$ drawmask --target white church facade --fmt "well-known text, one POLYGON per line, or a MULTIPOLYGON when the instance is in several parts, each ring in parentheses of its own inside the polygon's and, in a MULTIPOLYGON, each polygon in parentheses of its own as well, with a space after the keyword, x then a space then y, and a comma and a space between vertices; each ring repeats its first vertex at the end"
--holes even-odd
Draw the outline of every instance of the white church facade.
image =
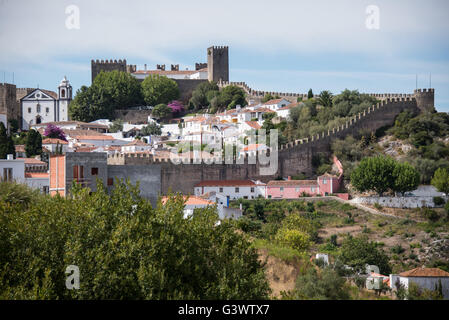
POLYGON ((72 87, 65 76, 58 87, 58 93, 42 89, 36 89, 31 92, 20 100, 22 119, 22 130, 29 130, 30 126, 41 123, 51 122, 68 121, 68 108, 72 98, 72 87))

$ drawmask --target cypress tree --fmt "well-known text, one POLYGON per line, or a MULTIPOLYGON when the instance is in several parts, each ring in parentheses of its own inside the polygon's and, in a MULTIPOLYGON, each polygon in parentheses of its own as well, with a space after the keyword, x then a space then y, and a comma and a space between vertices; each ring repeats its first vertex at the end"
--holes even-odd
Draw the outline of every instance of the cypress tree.
POLYGON ((27 139, 25 147, 26 155, 27 157, 31 157, 42 153, 42 137, 38 131, 32 129, 28 131, 27 135, 27 139))
POLYGON ((15 155, 15 150, 14 143, 11 136, 8 135, 7 132, 6 128, 2 122, 0 122, 0 159, 6 159, 8 154, 12 154, 15 155))

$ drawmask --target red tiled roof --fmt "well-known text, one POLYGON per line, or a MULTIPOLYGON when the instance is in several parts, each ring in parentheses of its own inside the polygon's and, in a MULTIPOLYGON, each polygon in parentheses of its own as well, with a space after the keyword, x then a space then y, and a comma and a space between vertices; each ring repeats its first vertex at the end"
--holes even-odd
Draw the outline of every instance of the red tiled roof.
POLYGON ((257 184, 250 180, 205 180, 207 181, 202 181, 199 183, 195 185, 195 187, 212 186, 257 186, 255 185, 257 184))
POLYGON ((267 146, 262 144, 251 144, 247 146, 242 149, 242 151, 255 151, 261 149, 267 149, 267 146))
POLYGON ((246 121, 246 124, 251 127, 255 129, 259 129, 261 128, 260 124, 255 121, 246 121))
POLYGON ((282 98, 278 99, 274 99, 270 100, 263 104, 266 105, 271 105, 280 103, 283 100, 287 100, 285 99, 282 98))
POLYGON ((272 180, 273 181, 269 181, 267 184, 268 187, 274 187, 278 186, 281 187, 290 186, 294 187, 295 186, 317 186, 317 181, 315 180, 272 180))
MULTIPOLYGON (((186 202, 185 201, 185 205, 214 205, 215 203, 213 201, 207 200, 194 196, 189 196, 186 202)), ((168 197, 163 196, 161 201, 164 205, 167 202, 168 198, 168 197)), ((183 196, 183 199, 186 200, 187 196, 183 196)))
POLYGON ((278 109, 279 110, 287 110, 297 106, 301 103, 298 102, 296 103, 292 103, 283 107, 278 109))
POLYGON ((25 145, 15 145, 15 152, 25 152, 25 145))
POLYGON ((49 173, 45 172, 25 172, 25 177, 28 178, 49 178, 49 173))
POLYGON ((44 165, 46 165, 46 163, 37 159, 33 158, 19 158, 17 159, 24 160, 24 163, 27 164, 44 165))
POLYGON ((134 140, 123 146, 150 146, 150 145, 141 140, 137 139, 134 140))
POLYGON ((449 277, 449 273, 441 269, 437 268, 427 268, 419 267, 414 269, 400 273, 399 275, 403 277, 449 277))
POLYGON ((78 140, 114 140, 116 139, 111 136, 105 135, 83 135, 79 136, 75 136, 74 138, 78 140))
POLYGON ((68 144, 68 142, 60 139, 54 138, 47 138, 42 141, 42 144, 59 144, 57 143, 62 144, 68 144))

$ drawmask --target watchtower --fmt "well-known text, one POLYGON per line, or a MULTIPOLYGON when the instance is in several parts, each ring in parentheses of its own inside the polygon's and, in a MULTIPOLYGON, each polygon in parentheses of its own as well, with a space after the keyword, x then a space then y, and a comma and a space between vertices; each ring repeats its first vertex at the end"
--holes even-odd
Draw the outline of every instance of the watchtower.
POLYGON ((91 69, 92 77, 91 79, 92 83, 97 75, 102 71, 103 71, 107 72, 116 70, 124 72, 127 72, 127 68, 126 59, 122 60, 114 60, 110 59, 112 60, 91 60, 91 69))
POLYGON ((413 96, 415 97, 417 106, 421 111, 433 111, 434 109, 434 90, 435 89, 432 88, 428 89, 418 89, 414 90, 414 92, 413 96))
POLYGON ((217 82, 220 80, 225 81, 229 81, 229 63, 228 46, 212 46, 207 49, 207 58, 208 76, 208 80, 217 82))

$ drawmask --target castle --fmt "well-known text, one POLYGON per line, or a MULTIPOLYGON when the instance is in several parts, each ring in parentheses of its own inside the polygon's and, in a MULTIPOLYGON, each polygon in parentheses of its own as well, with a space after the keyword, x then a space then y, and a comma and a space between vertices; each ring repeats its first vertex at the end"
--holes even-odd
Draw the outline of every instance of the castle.
POLYGON ((195 70, 180 70, 178 64, 170 66, 170 70, 166 70, 166 66, 158 64, 154 70, 147 70, 146 64, 143 70, 137 70, 137 65, 128 65, 126 59, 120 60, 91 60, 91 78, 93 83, 96 76, 102 71, 107 72, 116 70, 129 73, 137 79, 142 81, 150 75, 162 75, 172 79, 177 82, 180 93, 180 99, 187 103, 194 89, 201 83, 207 81, 219 82, 220 81, 229 82, 229 55, 227 46, 212 46, 207 49, 207 63, 195 63, 195 70))

